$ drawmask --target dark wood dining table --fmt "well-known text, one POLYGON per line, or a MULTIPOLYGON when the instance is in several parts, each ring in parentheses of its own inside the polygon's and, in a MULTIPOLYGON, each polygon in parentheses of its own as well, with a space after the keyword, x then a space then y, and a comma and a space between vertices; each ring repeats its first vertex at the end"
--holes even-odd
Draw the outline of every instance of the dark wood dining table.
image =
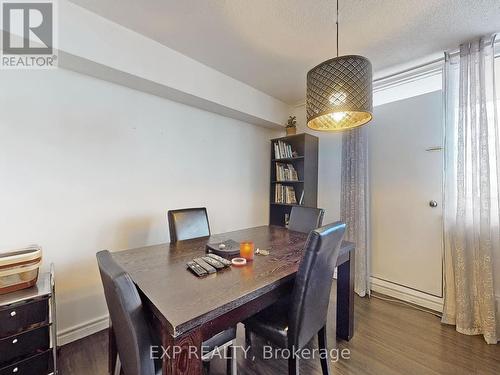
MULTIPOLYGON (((302 258, 307 234, 291 231, 279 226, 260 226, 196 239, 139 248, 112 253, 113 257, 128 273, 138 288, 149 318, 160 334, 163 348, 169 350, 168 355, 163 355, 163 375, 202 374, 201 356, 192 356, 194 347, 200 354, 202 342, 221 331, 233 326, 272 304, 292 291, 294 278, 302 258), (256 255, 253 261, 242 267, 233 267, 199 279, 185 268, 187 262, 206 253, 206 243, 216 243, 229 239, 239 242, 249 240, 254 242, 256 248, 270 250, 269 256, 256 255)), ((353 336, 354 282, 354 244, 343 241, 337 264, 337 306, 336 321, 337 337, 348 341, 353 336)), ((110 372, 114 366, 112 358, 116 350, 111 327, 110 332, 110 372)))

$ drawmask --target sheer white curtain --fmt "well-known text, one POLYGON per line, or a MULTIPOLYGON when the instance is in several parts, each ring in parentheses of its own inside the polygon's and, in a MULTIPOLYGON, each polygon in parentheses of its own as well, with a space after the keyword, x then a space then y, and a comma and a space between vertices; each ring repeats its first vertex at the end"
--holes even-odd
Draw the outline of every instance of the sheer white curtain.
POLYGON ((495 307, 494 277, 493 268, 493 256, 500 253, 499 203, 500 139, 495 88, 494 65, 494 37, 486 37, 479 40, 461 45, 459 54, 446 54, 444 75, 446 144, 445 145, 445 204, 444 208, 445 236, 445 301, 442 322, 455 325, 458 332, 470 335, 482 334, 488 343, 496 344, 499 337, 495 307))
POLYGON ((342 138, 342 164, 341 187, 341 220, 347 224, 345 239, 354 243, 356 247, 355 252, 355 291, 362 297, 370 293, 370 287, 369 280, 370 275, 369 262, 368 220, 369 216, 368 211, 369 206, 367 202, 368 192, 368 152, 367 131, 366 127, 360 127, 344 132, 342 138))

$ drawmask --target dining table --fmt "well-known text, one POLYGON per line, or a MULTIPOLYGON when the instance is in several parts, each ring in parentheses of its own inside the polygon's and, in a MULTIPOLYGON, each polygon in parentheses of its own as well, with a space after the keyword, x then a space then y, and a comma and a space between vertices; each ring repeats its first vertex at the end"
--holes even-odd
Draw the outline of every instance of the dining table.
MULTIPOLYGON (((138 288, 148 320, 158 334, 162 348, 162 375, 202 374, 202 357, 191 354, 197 350, 201 352, 202 343, 214 335, 241 322, 290 294, 293 289, 294 279, 303 256, 308 234, 289 230, 284 227, 268 225, 255 227, 193 239, 114 252, 111 256, 129 275, 138 288), (219 243, 228 240, 241 241, 253 241, 255 248, 269 250, 269 255, 257 255, 243 267, 233 266, 204 277, 197 277, 187 269, 186 264, 194 258, 205 255, 208 243, 219 243)), ((350 340, 353 334, 354 320, 354 244, 344 241, 341 245, 337 262, 336 325, 336 335, 339 339, 350 340)), ((110 330, 109 370, 113 375, 117 348, 111 323, 110 330)))

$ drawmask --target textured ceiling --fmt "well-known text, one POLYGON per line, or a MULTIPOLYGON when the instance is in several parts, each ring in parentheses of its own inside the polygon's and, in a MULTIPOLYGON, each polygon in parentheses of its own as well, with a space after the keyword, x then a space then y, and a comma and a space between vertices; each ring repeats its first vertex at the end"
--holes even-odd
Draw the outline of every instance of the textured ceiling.
MULTIPOLYGON (((305 74, 311 67, 335 55, 335 0, 73 0, 71 1, 150 38, 290 104, 302 101, 305 95, 305 74)), ((460 42, 484 34, 500 31, 500 0, 340 0, 340 54, 362 54, 371 60, 375 71, 452 48, 456 48, 460 42)))

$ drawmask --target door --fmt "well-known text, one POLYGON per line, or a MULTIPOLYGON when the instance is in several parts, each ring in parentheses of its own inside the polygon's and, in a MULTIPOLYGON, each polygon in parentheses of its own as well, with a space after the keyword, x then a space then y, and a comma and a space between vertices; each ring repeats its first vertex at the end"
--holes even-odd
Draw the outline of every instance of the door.
POLYGON ((442 297, 442 250, 443 246, 442 229, 442 210, 443 146, 442 100, 441 90, 419 96, 375 107, 373 122, 369 125, 371 212, 372 277, 376 278, 431 295, 442 297))

